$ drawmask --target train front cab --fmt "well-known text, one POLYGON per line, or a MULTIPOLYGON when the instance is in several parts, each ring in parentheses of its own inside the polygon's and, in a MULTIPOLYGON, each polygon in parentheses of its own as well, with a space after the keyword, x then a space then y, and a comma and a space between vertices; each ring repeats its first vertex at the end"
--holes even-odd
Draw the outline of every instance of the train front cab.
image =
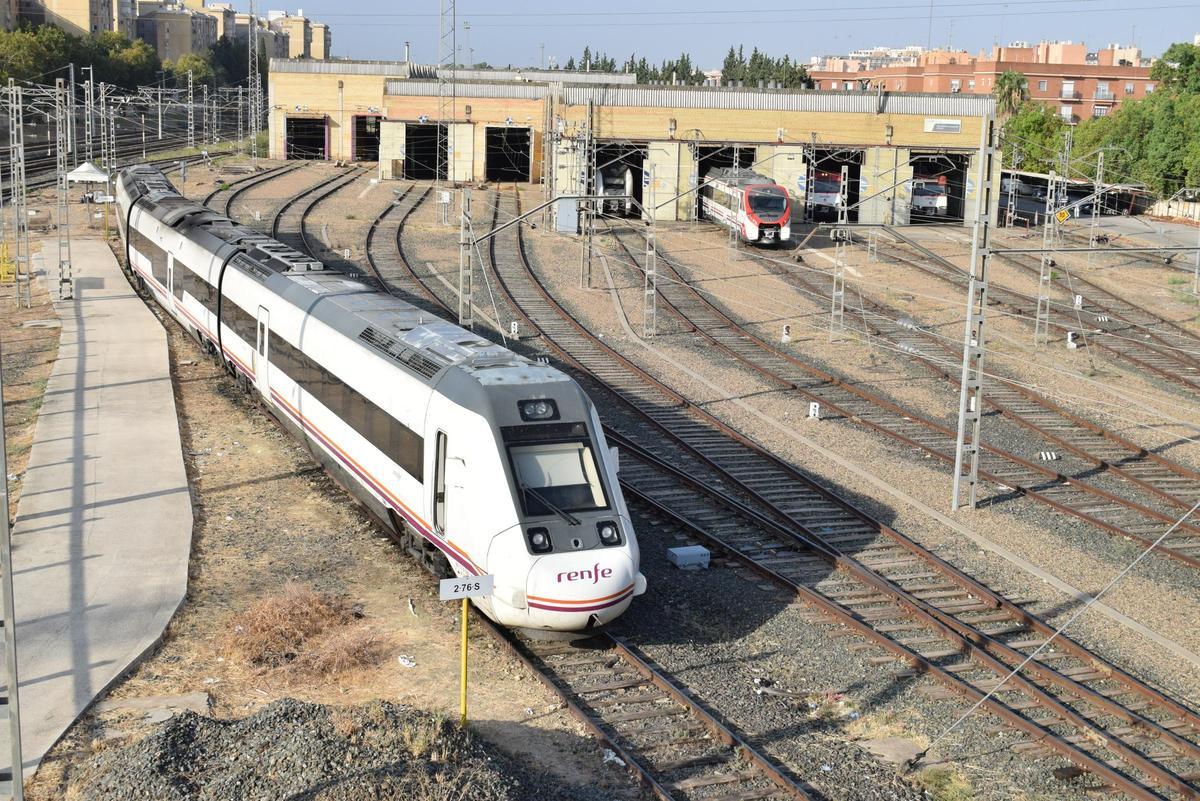
POLYGON ((481 608, 503 626, 583 632, 617 618, 646 587, 638 568, 639 556, 631 522, 618 486, 613 456, 608 451, 593 406, 575 382, 548 367, 529 366, 553 378, 545 383, 481 384, 454 370, 439 383, 437 395, 446 399, 428 412, 426 441, 431 444, 429 516, 437 535, 445 538, 456 574, 491 573, 496 577, 493 595, 480 601, 481 608))

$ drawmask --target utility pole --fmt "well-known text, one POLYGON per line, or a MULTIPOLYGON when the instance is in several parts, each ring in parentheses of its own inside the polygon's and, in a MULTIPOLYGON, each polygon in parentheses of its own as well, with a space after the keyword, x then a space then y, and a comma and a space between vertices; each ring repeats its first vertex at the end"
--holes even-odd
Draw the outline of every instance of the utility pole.
POLYGON ((848 204, 849 167, 843 163, 841 170, 838 206, 838 227, 834 230, 835 243, 834 268, 831 292, 831 313, 829 337, 831 342, 839 340, 845 331, 844 309, 845 305, 845 278, 846 256, 850 231, 848 224, 848 204))
MULTIPOLYGON (((23 801, 23 753, 20 728, 19 693, 12 559, 11 534, 8 512, 9 500, 7 475, 6 432, 2 413, 0 416, 0 475, 6 478, 0 482, 0 508, 3 512, 0 523, 0 590, 3 602, 0 611, 3 621, 5 676, 7 692, 0 696, 0 704, 5 705, 9 742, 9 760, 11 767, 11 784, 10 793, 13 801, 23 801)), ((0 373, 0 397, 3 391, 3 377, 0 373)))
POLYGON ((100 132, 100 159, 106 170, 111 166, 107 164, 109 151, 108 144, 107 90, 107 85, 101 81, 99 88, 99 112, 98 112, 100 132))
POLYGON ((68 125, 68 149, 72 157, 72 166, 78 166, 78 157, 76 146, 75 128, 76 104, 75 66, 73 62, 69 65, 69 84, 68 107, 69 122, 68 125))
POLYGON ((23 293, 26 307, 31 307, 30 255, 28 231, 26 164, 24 140, 23 105, 22 89, 10 78, 8 82, 10 155, 12 162, 10 166, 11 204, 14 221, 13 234, 14 287, 17 306, 21 305, 23 293), (22 276, 22 261, 25 265, 25 272, 22 276))
POLYGON ((438 114, 436 138, 437 145, 435 183, 440 186, 441 181, 450 179, 450 168, 453 163, 453 153, 450 126, 456 118, 456 36, 457 28, 455 0, 440 0, 439 34, 437 75, 438 87, 438 114))
POLYGON ((464 187, 460 194, 459 275, 458 279, 459 291, 458 324, 469 330, 473 330, 473 261, 474 247, 468 235, 470 229, 471 193, 469 188, 464 187))
MULTIPOLYGON (((1100 208, 1103 200, 1104 170, 1104 152, 1101 148, 1097 154, 1097 165, 1093 188, 1092 209, 1089 242, 1091 248, 1095 248, 1097 244, 1098 229, 1100 208)), ((1091 265, 1093 253, 1089 250, 1087 261, 1091 265)))
POLYGON ((250 152, 252 161, 257 161, 258 155, 258 135, 260 122, 258 111, 261 88, 258 53, 258 21, 256 16, 254 0, 250 0, 249 8, 248 45, 249 118, 250 152))
POLYGON ((110 182, 107 188, 109 194, 112 194, 112 189, 111 180, 114 173, 118 166, 117 148, 116 127, 115 123, 117 115, 116 108, 116 103, 109 106, 109 115, 108 122, 109 128, 108 141, 110 150, 110 154, 108 162, 109 166, 110 182))
POLYGON ((1049 293, 1054 263, 1051 255, 1054 243, 1055 204, 1057 177, 1053 168, 1049 173, 1048 188, 1044 210, 1043 239, 1040 261, 1038 299, 1036 312, 1034 342, 1035 347, 1049 342, 1049 314, 1050 300, 1049 293))
POLYGON ((240 156, 244 151, 244 147, 243 90, 240 86, 237 89, 237 152, 240 156))
POLYGON ((194 109, 193 78, 193 74, 190 69, 187 74, 187 145, 188 149, 195 149, 194 109))
POLYGON ((163 137, 162 116, 162 99, 164 86, 159 85, 157 92, 157 140, 161 141, 163 137))
POLYGON ((644 262, 643 309, 643 336, 655 336, 657 332, 657 258, 655 226, 653 216, 653 210, 651 210, 651 218, 647 223, 646 248, 644 262))
MULTIPOLYGON (((58 295, 60 300, 68 300, 73 298, 73 281, 71 259, 69 209, 70 202, 68 173, 69 169, 67 148, 68 144, 69 117, 69 105, 67 101, 66 89, 63 78, 57 78, 55 91, 57 172, 56 176, 57 196, 57 211, 56 216, 58 239, 58 295)), ((3 511, 7 515, 6 507, 3 511)))
MULTIPOLYGON (((93 125, 94 107, 93 84, 91 77, 84 82, 85 100, 85 153, 87 161, 92 162, 93 158, 93 125)), ((89 77, 92 73, 92 67, 85 67, 89 72, 89 77)))
MULTIPOLYGON (((594 112, 594 102, 589 98, 586 116, 581 134, 579 168, 580 166, 580 194, 589 196, 595 194, 593 187, 595 181, 592 127, 594 112)), ((594 208, 586 201, 580 201, 580 229, 583 247, 581 251, 580 278, 580 288, 584 289, 589 288, 592 264, 593 244, 594 208)))
MULTIPOLYGON (((1010 181, 1007 193, 1006 206, 1006 227, 1011 228, 1015 220, 1017 199, 1018 195, 1016 191, 1017 180, 1015 176, 1010 181)), ((1019 144, 1012 145, 1011 164, 1011 170, 1015 173, 1022 161, 1022 156, 1019 144)))
POLYGON ((995 156, 995 119, 990 113, 981 120, 981 129, 976 217, 973 227, 971 254, 972 275, 969 281, 963 355, 953 487, 952 510, 957 510, 961 504, 963 480, 967 485, 967 505, 973 509, 976 505, 983 402, 984 359, 986 343, 985 315, 988 299, 989 231, 993 168, 995 156), (964 467, 968 456, 970 460, 965 476, 964 467), (971 431, 968 439, 968 426, 971 431))
POLYGON ((144 163, 146 160, 146 137, 145 114, 140 114, 141 140, 141 158, 144 163))

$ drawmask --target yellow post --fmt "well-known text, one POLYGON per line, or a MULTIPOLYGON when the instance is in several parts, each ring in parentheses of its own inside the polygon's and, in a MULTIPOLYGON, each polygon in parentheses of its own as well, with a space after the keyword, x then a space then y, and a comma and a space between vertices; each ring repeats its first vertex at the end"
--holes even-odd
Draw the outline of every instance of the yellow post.
POLYGON ((467 687, 468 665, 468 599, 464 597, 461 601, 461 645, 460 708, 460 727, 465 728, 467 721, 467 687))

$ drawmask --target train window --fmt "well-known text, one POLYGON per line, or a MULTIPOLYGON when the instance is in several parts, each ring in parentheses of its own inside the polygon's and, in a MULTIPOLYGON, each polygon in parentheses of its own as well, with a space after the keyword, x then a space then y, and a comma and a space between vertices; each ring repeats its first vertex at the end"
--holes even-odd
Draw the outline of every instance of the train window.
POLYGON ((783 214, 787 207, 787 195, 779 189, 771 187, 750 190, 748 200, 751 211, 757 214, 776 216, 783 214))
MULTIPOLYGON (((297 383, 301 388, 317 400, 418 481, 423 481, 423 438, 352 388, 339 378, 286 340, 277 335, 272 337, 268 360, 274 367, 297 383)), ((256 322, 234 304, 222 303, 223 317, 230 308, 248 320, 252 332, 256 322)))
POLYGON ((555 508, 567 512, 591 511, 605 509, 608 505, 591 445, 588 441, 565 442, 513 445, 509 447, 510 456, 526 515, 534 517, 555 514, 555 508))
POLYGON ((444 531, 445 527, 446 499, 446 480, 445 476, 447 445, 447 434, 438 430, 435 441, 435 453, 433 499, 433 524, 438 531, 444 531))
POLYGON ((177 300, 183 300, 183 282, 184 278, 183 274, 187 270, 181 263, 171 257, 169 257, 173 263, 172 268, 169 272, 171 283, 171 291, 177 300))

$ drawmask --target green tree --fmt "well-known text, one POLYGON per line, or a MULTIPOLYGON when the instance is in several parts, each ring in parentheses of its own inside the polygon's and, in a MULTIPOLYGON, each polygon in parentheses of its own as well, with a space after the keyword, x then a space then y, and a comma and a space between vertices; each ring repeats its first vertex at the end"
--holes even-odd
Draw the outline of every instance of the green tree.
POLYGON ((1039 103, 1026 103, 1018 108, 1003 124, 1004 156, 1003 165, 1011 164, 1010 154, 1012 146, 1019 147, 1022 155, 1022 169, 1038 172, 1046 172, 1057 163, 1057 155, 1062 142, 1062 135, 1067 123, 1051 108, 1039 103))
POLYGON ((1164 52, 1162 56, 1151 68, 1151 78, 1161 83, 1163 87, 1193 94, 1200 94, 1200 45, 1185 43, 1174 43, 1164 52))
POLYGON ((186 86, 188 73, 191 72, 194 86, 213 83, 214 73, 213 67, 205 56, 194 53, 185 53, 173 63, 168 62, 166 66, 168 71, 172 73, 177 86, 186 86))
POLYGON ((1028 81, 1023 73, 1013 70, 1008 70, 1001 74, 996 80, 993 92, 997 102, 997 107, 1001 115, 1013 115, 1029 97, 1028 81))

